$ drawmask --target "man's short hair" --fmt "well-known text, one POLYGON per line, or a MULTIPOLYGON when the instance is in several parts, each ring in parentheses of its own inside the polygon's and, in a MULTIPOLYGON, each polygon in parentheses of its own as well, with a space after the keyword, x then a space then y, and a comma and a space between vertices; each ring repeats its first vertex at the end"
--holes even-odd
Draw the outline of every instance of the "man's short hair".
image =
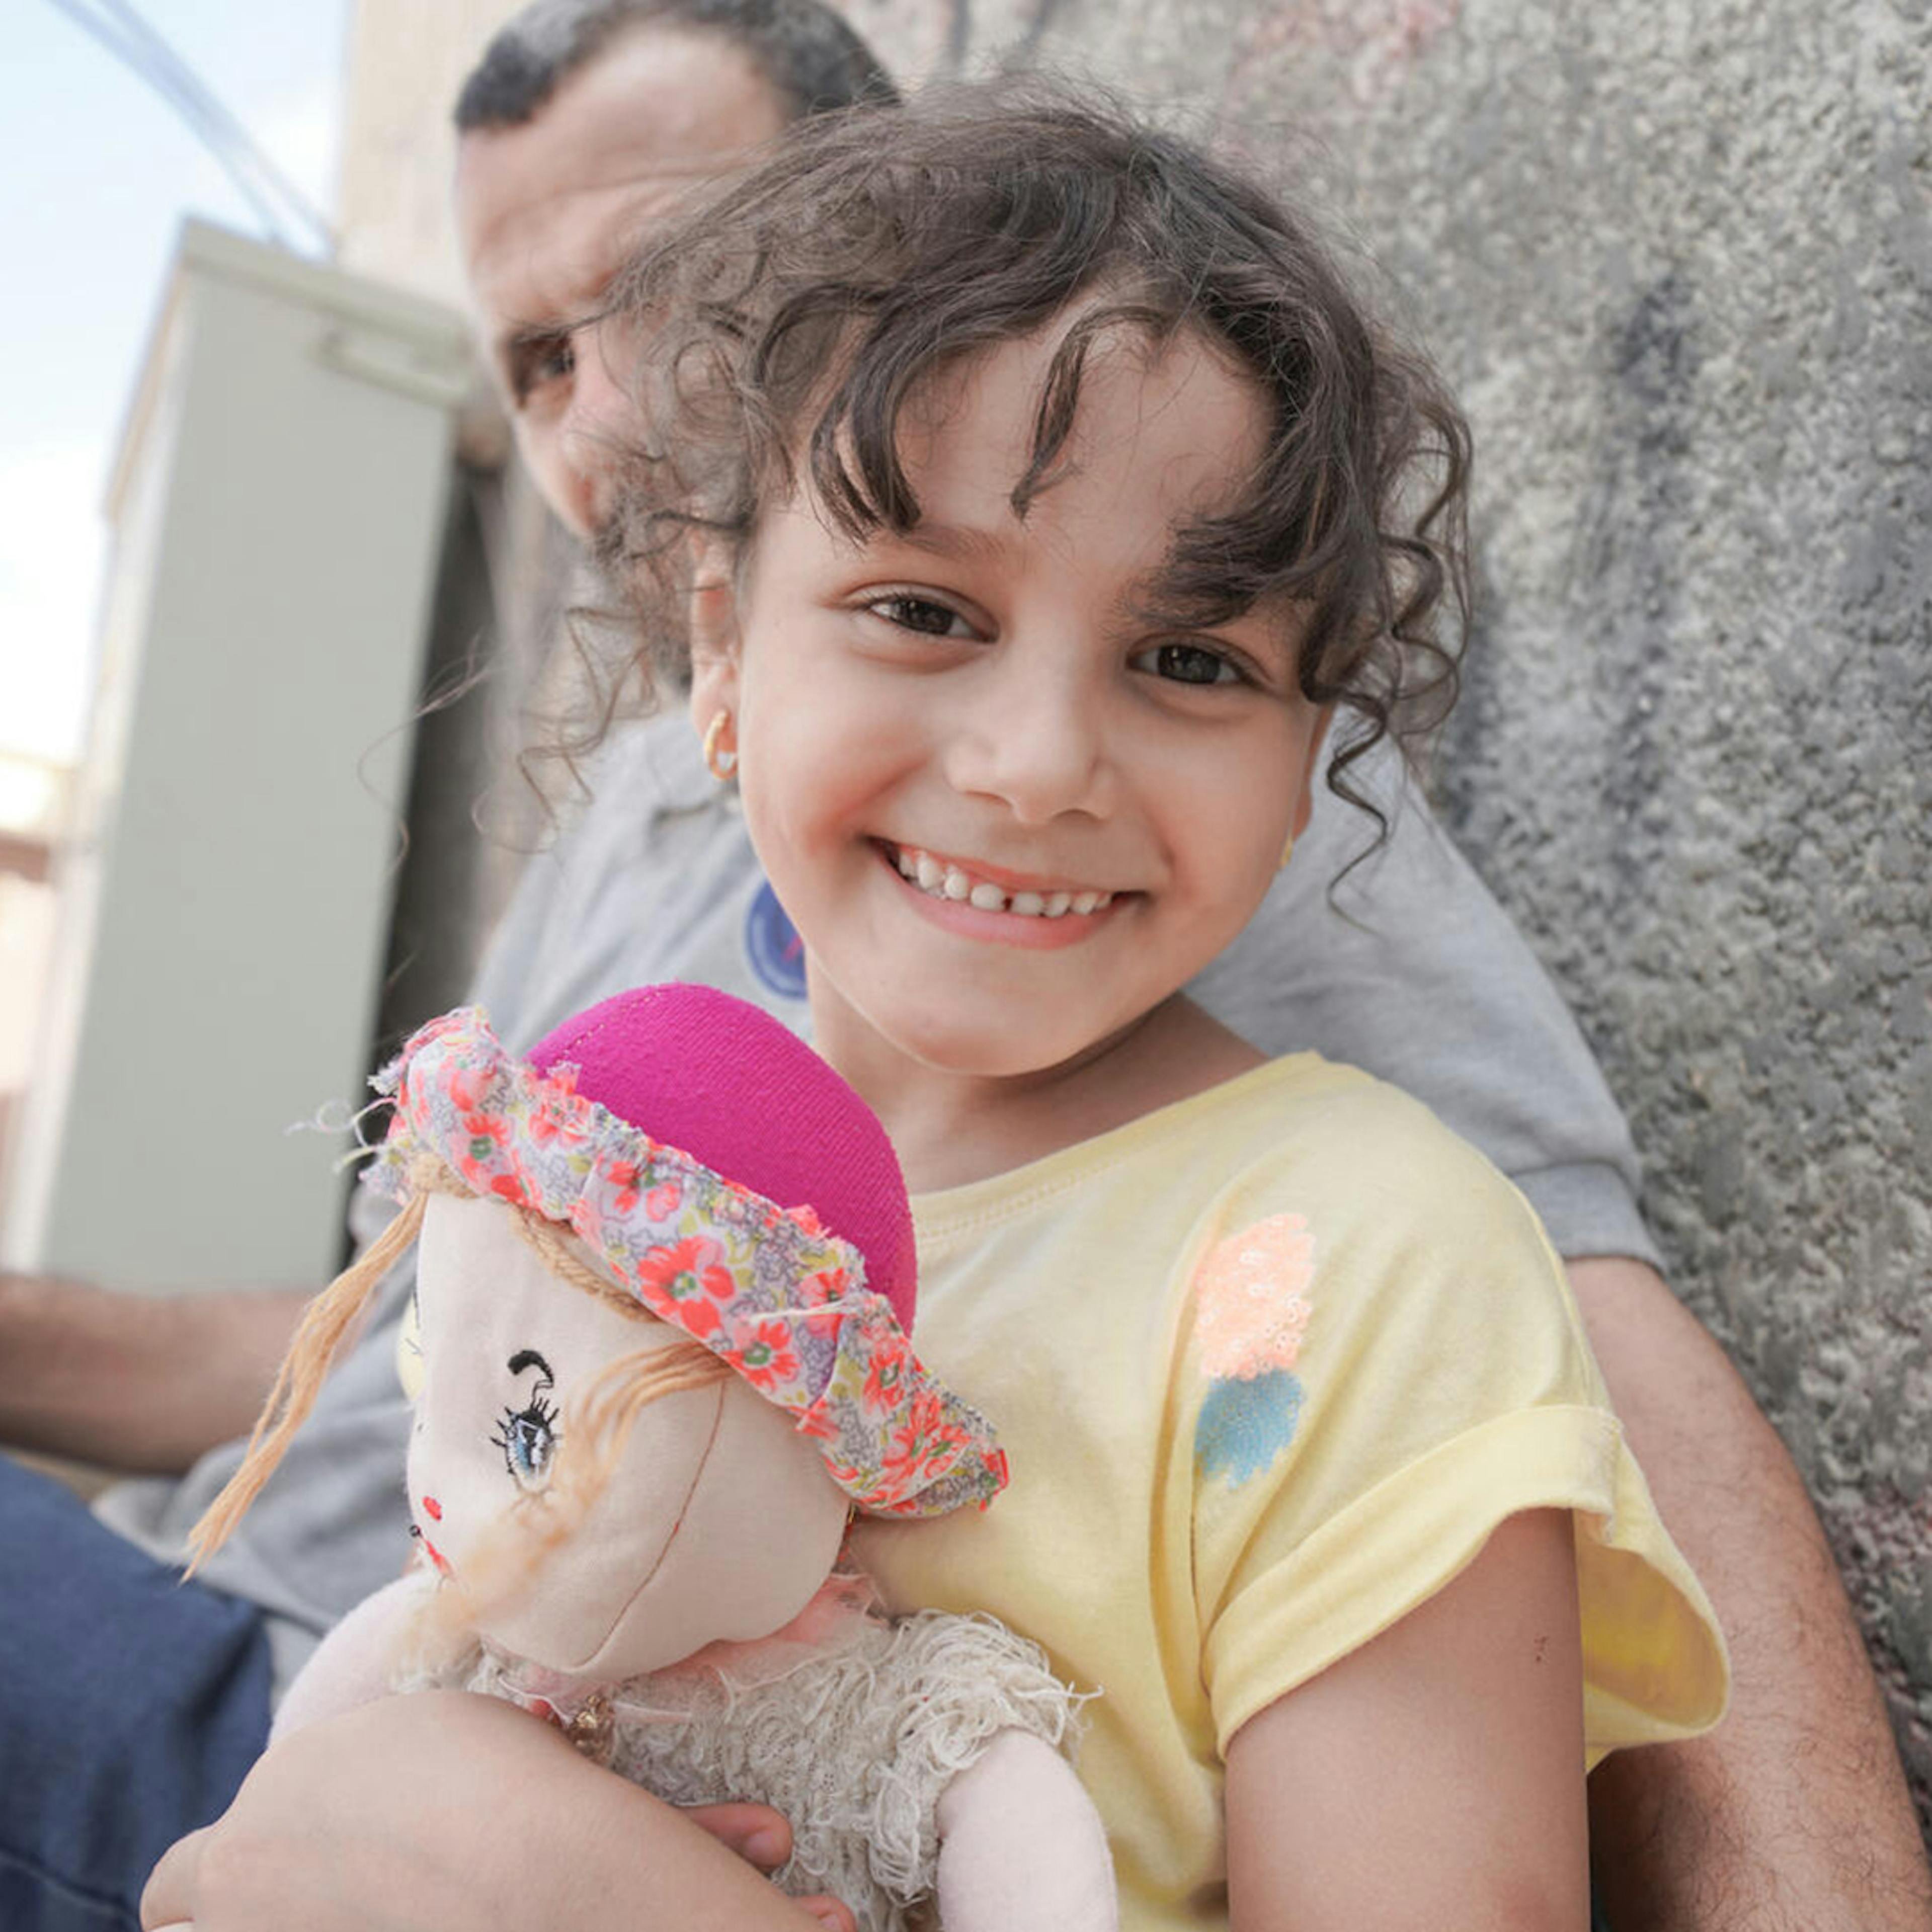
POLYGON ((532 0, 496 32, 460 91, 453 116, 459 132, 518 126, 529 122, 564 79, 587 63, 620 32, 648 24, 716 35, 748 56, 797 120, 859 104, 892 104, 898 98, 892 82, 864 40, 822 0, 532 0))

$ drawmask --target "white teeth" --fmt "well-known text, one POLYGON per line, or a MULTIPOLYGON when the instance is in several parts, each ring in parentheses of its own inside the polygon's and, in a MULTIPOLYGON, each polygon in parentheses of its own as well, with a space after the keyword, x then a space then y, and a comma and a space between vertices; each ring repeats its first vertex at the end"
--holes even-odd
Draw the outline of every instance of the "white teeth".
POLYGON ((1106 908, 1114 898, 1112 892, 1088 890, 1076 893, 1060 890, 1045 893, 1026 890, 1011 893, 989 881, 974 879, 961 867, 944 862, 917 848, 900 848, 894 850, 894 862, 901 875, 928 893, 955 902, 966 902, 982 910, 1011 913, 1022 916, 1058 919, 1070 911, 1084 915, 1106 908))

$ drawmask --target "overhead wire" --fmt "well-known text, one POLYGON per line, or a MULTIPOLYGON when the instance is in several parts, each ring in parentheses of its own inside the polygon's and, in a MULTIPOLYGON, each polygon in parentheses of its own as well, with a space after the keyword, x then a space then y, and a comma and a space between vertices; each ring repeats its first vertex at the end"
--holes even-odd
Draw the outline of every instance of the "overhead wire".
POLYGON ((194 68, 128 0, 94 0, 140 40, 162 67, 176 77, 182 88, 200 104, 206 116, 222 128, 235 147, 244 154, 286 208, 299 216, 332 250, 335 238, 329 222, 201 78, 194 68))
POLYGON ((127 0, 50 0, 50 3, 76 22, 162 98, 189 128, 250 206, 272 239, 284 247, 294 248, 281 217, 292 214, 314 232, 326 252, 333 254, 336 238, 329 223, 260 146, 243 125, 175 49, 127 0))

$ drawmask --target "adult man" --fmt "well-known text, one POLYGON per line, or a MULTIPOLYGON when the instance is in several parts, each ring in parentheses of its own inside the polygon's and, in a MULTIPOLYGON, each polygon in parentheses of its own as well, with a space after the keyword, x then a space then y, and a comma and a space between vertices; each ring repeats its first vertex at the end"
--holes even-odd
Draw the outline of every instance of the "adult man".
MULTIPOLYGON (((1286 975, 1261 932, 1246 964, 1217 968, 1202 997, 1264 1048, 1314 1044, 1419 1092, 1523 1184, 1564 1251, 1606 1372, 1672 1524, 1726 1618, 1739 1676, 1734 1718, 1707 1743, 1616 1760, 1598 1776, 1594 1822, 1606 1895, 1626 1924, 1924 1926, 1923 1863, 1864 1659, 1795 1474, 1722 1358, 1663 1288, 1630 1196, 1628 1146, 1580 1042, 1515 938, 1460 863, 1412 812, 1364 898, 1346 902, 1372 930, 1324 917, 1318 889, 1336 868, 1318 848, 1288 875, 1269 916, 1321 932, 1286 975), (1448 998, 1465 1016, 1462 1052, 1423 1048, 1439 1030, 1402 1023, 1448 998)), ((591 308, 641 224, 692 180, 713 174, 800 112, 885 91, 876 66, 814 2, 547 0, 505 29, 464 94, 458 213, 483 333, 531 469, 562 518, 588 536, 606 508, 610 436, 623 420, 621 349, 576 320, 591 308)), ((598 802, 556 856, 534 862, 480 988, 506 1037, 520 1046, 603 991, 654 976, 707 978, 800 1018, 801 987, 782 922, 678 719, 624 739, 595 775, 598 802)), ((338 1380, 306 1443, 213 1578, 251 1610, 214 1598, 240 1706, 264 1696, 264 1622, 285 1676, 309 1635, 392 1568, 403 1520, 392 1491, 402 1428, 380 1323, 338 1380)), ((0 1428, 56 1448, 176 1468, 243 1425, 288 1330, 286 1300, 193 1298, 142 1318, 151 1363, 112 1340, 118 1309, 39 1291, 20 1300, 58 1364, 115 1346, 147 1395, 92 1414, 58 1370, 26 1413, 0 1394, 0 1428), (214 1369, 217 1389, 202 1424, 177 1395, 214 1369)), ((123 1492, 106 1506, 110 1521, 163 1553, 232 1462, 219 1450, 184 1484, 123 1492)), ((467 1709, 449 1714, 450 1735, 500 1772, 523 1765, 530 1740, 467 1709)), ((452 1853, 430 1861, 448 1924, 475 1922, 464 1889, 502 1863, 452 1853)), ((451 1767, 428 1748, 371 1766, 370 1784, 451 1767)), ((1351 828, 1331 811, 1310 836, 1346 855, 1351 828)), ((548 1814, 494 1815, 500 1845, 548 1814)), ((586 1886, 584 1922, 621 1885, 586 1886)))

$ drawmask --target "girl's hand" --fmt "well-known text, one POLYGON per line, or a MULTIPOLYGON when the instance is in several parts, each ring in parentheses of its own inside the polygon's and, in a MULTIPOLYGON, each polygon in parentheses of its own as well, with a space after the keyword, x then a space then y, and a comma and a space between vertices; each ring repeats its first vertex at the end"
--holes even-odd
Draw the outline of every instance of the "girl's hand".
POLYGON ((727 1845, 765 1860, 788 1853, 789 1828, 762 1807, 712 1807, 709 1829, 583 1759, 558 1732, 506 1703, 463 1692, 390 1696, 292 1734, 263 1756, 222 1820, 173 1846, 156 1868, 141 1901, 144 1929, 190 1924, 196 1932, 466 1932, 482 1924, 645 1932, 659 1927, 683 1932, 808 1932, 814 1923, 853 1932, 851 1915, 832 1901, 794 1901, 775 1890, 727 1845))
POLYGON ((1578 1932, 1588 1921, 1580 1642, 1571 1518, 1567 1511, 1540 1510, 1508 1519, 1466 1570, 1396 1625, 1253 1718, 1229 1742, 1226 1785, 1231 1922, 1236 1932, 1434 1932, 1441 1927, 1482 1927, 1498 1932, 1578 1932))

